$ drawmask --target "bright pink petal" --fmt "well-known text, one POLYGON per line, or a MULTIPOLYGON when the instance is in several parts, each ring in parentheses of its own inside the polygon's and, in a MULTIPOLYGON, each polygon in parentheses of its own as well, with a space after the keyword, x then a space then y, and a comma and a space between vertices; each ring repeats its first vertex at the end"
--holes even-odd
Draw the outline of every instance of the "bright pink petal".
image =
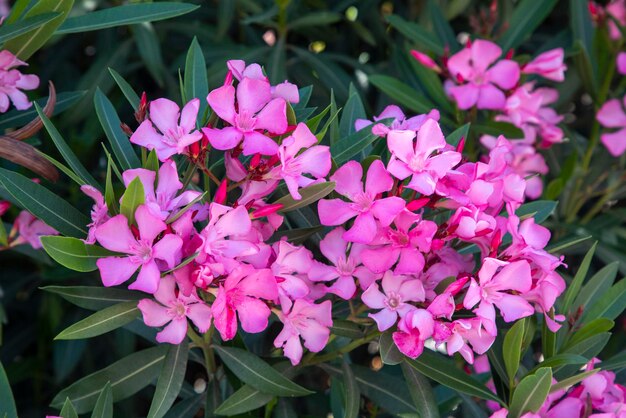
POLYGON ((137 243, 128 225, 128 221, 124 215, 117 215, 115 216, 96 228, 95 234, 96 238, 101 245, 107 249, 114 251, 125 253, 130 252, 131 247, 137 243))
POLYGON ((374 238, 376 234, 377 228, 376 222, 373 215, 370 213, 361 213, 356 217, 353 225, 342 237, 348 241, 366 244, 370 243, 374 238))
POLYGON ((524 317, 530 316, 534 314, 534 308, 524 299, 520 296, 505 294, 501 294, 501 299, 496 304, 500 311, 505 322, 512 322, 524 317))
POLYGON ((153 259, 147 263, 143 264, 135 282, 128 286, 129 289, 134 290, 139 290, 151 294, 157 291, 159 285, 160 277, 160 273, 159 269, 153 259))
POLYGON ((404 209, 406 202, 400 197, 393 196, 374 201, 371 211, 374 215, 380 222, 382 226, 386 226, 390 225, 398 214, 404 209))
POLYGON ((118 285, 128 280, 138 268, 141 264, 131 261, 130 257, 108 257, 104 258, 98 259, 96 263, 100 272, 101 278, 104 286, 109 287, 118 285))
POLYGON ((329 173, 332 164, 330 150, 328 146, 315 146, 305 151, 300 155, 298 157, 302 165, 304 172, 312 174, 315 178, 323 178, 329 173))
POLYGON ((235 109, 235 88, 231 85, 226 85, 213 90, 208 94, 207 99, 209 105, 214 112, 223 120, 233 125, 235 121, 236 114, 235 109))
POLYGON ((415 132, 410 130, 391 130, 387 136, 387 144, 389 149, 397 158, 406 163, 409 163, 415 154, 415 146, 414 142, 415 136, 415 132))
POLYGON ((256 118, 255 129, 266 130, 274 134, 283 134, 287 129, 286 103, 284 99, 280 98, 275 98, 270 101, 258 114, 256 118))
POLYGON ((156 125, 160 132, 167 135, 170 132, 175 132, 178 127, 180 107, 176 103, 168 99, 161 98, 151 102, 149 107, 150 111, 150 120, 156 125))
POLYGON ((155 149, 157 152, 164 150, 166 147, 162 140, 163 136, 156 132, 150 120, 144 120, 140 125, 130 137, 130 142, 141 146, 149 150, 155 149))
POLYGON ((417 133, 417 151, 424 156, 428 156, 434 152, 445 147, 446 143, 445 138, 438 123, 434 120, 429 118, 424 123, 417 133))
POLYGON ((517 85, 520 77, 520 71, 519 64, 511 60, 501 60, 486 72, 487 80, 505 90, 511 89, 517 85))
POLYGON ((250 333, 257 333, 266 329, 268 324, 268 319, 271 312, 265 303, 255 298, 247 297, 237 306, 237 311, 241 324, 243 330, 250 333))
POLYGON ((496 110, 504 108, 506 102, 506 98, 503 92, 499 89, 493 85, 489 84, 482 85, 479 90, 479 96, 477 106, 480 109, 485 109, 496 110))
POLYGON ((617 99, 613 99, 606 102, 600 109, 597 113, 596 117, 598 121, 605 127, 612 128, 620 128, 626 126, 626 114, 623 107, 621 102, 617 99))
POLYGON ((239 108, 239 113, 247 112, 251 116, 252 116, 261 110, 271 99, 271 91, 269 81, 258 79, 244 78, 237 87, 237 101, 239 108))
POLYGON ((385 307, 386 296, 382 293, 376 283, 372 283, 364 292, 361 297, 362 301, 369 307, 373 309, 381 309, 385 307))
POLYGON ((142 240, 146 240, 151 243, 156 237, 158 235, 167 228, 167 225, 160 219, 152 214, 146 205, 141 205, 136 209, 135 216, 140 236, 142 240))
POLYGON ((617 157, 621 156, 626 150, 626 129, 623 129, 613 133, 605 133, 601 135, 601 141, 607 149, 612 156, 617 157))
POLYGON ((450 95, 452 96, 457 103, 458 107, 462 110, 466 110, 474 106, 478 101, 479 96, 480 92, 480 88, 472 84, 464 84, 466 85, 454 86, 450 87, 449 90, 450 95))
POLYGON ((374 160, 368 169, 365 187, 365 192, 371 195, 376 195, 390 190, 393 186, 393 180, 390 174, 389 174, 381 160, 374 160))
POLYGON ((142 299, 137 306, 142 314, 144 323, 151 327, 159 327, 164 325, 173 318, 168 314, 168 308, 164 307, 164 306, 149 299, 142 299))
POLYGON ((247 156, 252 155, 259 153, 265 155, 275 155, 278 151, 278 144, 272 139, 260 133, 256 132, 248 132, 244 133, 243 150, 243 154, 247 156))
POLYGON ((211 146, 219 150, 229 150, 235 148, 241 141, 244 134, 234 127, 225 127, 221 129, 207 128, 202 128, 202 130, 210 142, 211 146))
POLYGON ((322 225, 330 226, 337 225, 341 225, 358 214, 358 212, 351 207, 351 204, 340 199, 323 199, 318 202, 318 209, 320 221, 322 225))
POLYGON ((200 102, 198 98, 195 98, 191 100, 183 107, 180 118, 180 126, 183 128, 184 132, 188 133, 195 129, 200 105, 200 102))
POLYGON ((350 197, 355 196, 363 192, 363 185, 361 180, 363 175, 363 171, 361 165, 356 161, 349 161, 338 169, 330 178, 330 180, 336 182, 335 191, 343 196, 350 197))
POLYGON ((165 261, 169 269, 173 269, 180 260, 183 241, 178 235, 172 234, 167 234, 156 243, 153 248, 153 257, 165 261))
POLYGON ((336 265, 340 258, 345 259, 347 247, 348 243, 342 239, 342 234, 346 231, 342 228, 335 228, 324 237, 320 242, 319 246, 322 253, 329 261, 336 265))
POLYGON ((392 327, 396 323, 398 316, 397 312, 387 309, 383 309, 376 313, 371 313, 367 315, 373 319, 377 324, 379 331, 384 331, 392 327))
POLYGON ((400 253, 400 249, 394 247, 390 246, 377 247, 369 248, 362 251, 362 260, 364 265, 371 271, 375 273, 383 273, 391 268, 397 261, 400 253))
POLYGON ((477 73, 482 73, 494 62, 501 56, 502 52, 501 48, 496 44, 487 40, 477 39, 472 42, 470 49, 471 53, 471 63, 477 73))

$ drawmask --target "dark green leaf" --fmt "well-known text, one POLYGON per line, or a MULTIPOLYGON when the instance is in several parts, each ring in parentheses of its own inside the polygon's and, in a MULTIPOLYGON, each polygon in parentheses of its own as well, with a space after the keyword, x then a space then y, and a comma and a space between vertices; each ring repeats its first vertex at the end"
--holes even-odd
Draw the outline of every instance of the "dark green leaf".
POLYGON ((601 363, 600 366, 603 370, 620 370, 626 367, 626 351, 622 351, 622 352, 601 363))
POLYGON ((42 290, 57 294, 73 304, 82 308, 92 310, 100 310, 119 303, 128 302, 134 302, 135 304, 141 299, 145 297, 145 294, 122 289, 111 288, 107 288, 100 286, 45 286, 42 290))
POLYGON ((165 418, 194 418, 202 405, 203 405, 204 397, 199 395, 182 400, 176 404, 169 410, 165 416, 165 418))
POLYGON ((206 99, 209 90, 208 83, 206 62, 201 48, 195 36, 187 53, 185 64, 184 80, 185 98, 189 101, 197 97, 200 101, 200 105, 198 116, 200 119, 204 113, 207 106, 206 99))
POLYGON ((393 77, 378 74, 369 76, 369 81, 384 93, 399 104, 413 111, 420 113, 428 113, 434 106, 418 92, 408 85, 400 81, 393 77))
POLYGON ((555 210, 558 202, 552 201, 539 200, 521 205, 516 211, 516 215, 521 218, 527 218, 532 216, 537 224, 544 222, 555 210))
POLYGON ((137 307, 137 302, 132 301, 130 302, 125 302, 114 305, 101 310, 63 330, 55 339, 80 339, 89 338, 103 334, 123 326, 133 321, 138 315, 139 311, 137 307))
POLYGON ((444 54, 444 48, 438 40, 430 33, 416 23, 408 22, 399 16, 395 15, 390 15, 386 17, 388 23, 409 39, 415 42, 440 56, 444 54))
POLYGON ((345 360, 342 365, 343 375, 343 379, 346 395, 344 411, 344 418, 358 418, 360 407, 360 391, 350 366, 345 360))
POLYGON ((96 404, 92 413, 91 418, 113 418, 113 401, 110 382, 107 382, 103 388, 96 402, 96 404))
POLYGON ((7 41, 41 26, 62 14, 59 12, 54 12, 52 13, 44 13, 12 23, 4 23, 0 28, 0 43, 3 43, 7 41))
POLYGON ((65 402, 61 410, 60 415, 63 418, 79 418, 73 405, 69 398, 66 398, 65 402))
MULTIPOLYGON (((583 315, 583 320, 592 320, 599 318, 615 319, 626 310, 626 279, 621 279, 598 299, 583 315)), ((606 322, 605 325, 609 325, 606 322)))
POLYGON ((116 71, 112 68, 109 68, 108 70, 122 92, 131 106, 133 110, 137 110, 139 106, 140 102, 140 98, 133 89, 131 85, 116 71))
POLYGON ((573 386, 574 384, 578 383, 587 378, 600 371, 600 369, 594 369, 563 379, 559 380, 556 384, 552 385, 550 389, 550 393, 573 386))
POLYGON ((468 140, 469 130, 471 125, 472 124, 468 123, 458 128, 446 137, 446 142, 452 146, 456 147, 462 139, 468 140))
POLYGON ((519 139, 524 138, 524 133, 518 128, 510 123, 504 122, 493 121, 489 121, 484 123, 476 123, 472 125, 475 131, 479 133, 494 136, 498 136, 502 135, 509 139, 519 139))
POLYGON ((432 22, 435 33, 439 39, 441 44, 451 49, 454 54, 458 48, 458 43, 454 32, 449 22, 443 14, 441 7, 433 0, 428 0, 428 9, 431 22, 432 22))
POLYGON ((541 1, 531 0, 522 0, 517 5, 509 22, 508 28, 498 41, 504 52, 508 51, 509 49, 518 47, 524 40, 530 36, 533 32, 550 13, 557 3, 557 0, 545 0, 541 1))
POLYGON ((57 236, 42 236, 41 240, 43 247, 50 257, 60 264, 72 270, 83 272, 93 271, 97 269, 96 263, 98 259, 117 254, 96 245, 89 245, 76 238, 57 236))
POLYGON ((189 349, 187 340, 177 345, 170 345, 157 382, 156 388, 148 414, 148 418, 159 418, 164 416, 168 411, 178 396, 184 380, 187 364, 189 349))
MULTIPOLYGON (((0 130, 21 126, 26 124, 37 117, 37 112, 34 107, 27 110, 20 110, 14 109, 4 114, 0 123, 0 130)), ((86 91, 78 91, 76 92, 63 92, 58 94, 56 104, 53 112, 53 116, 58 114, 69 108, 78 101, 85 95, 86 91)), ((45 106, 48 99, 48 96, 34 101, 36 103, 40 106, 45 106)))
POLYGON ((339 124, 340 136, 343 138, 355 132, 355 121, 358 119, 362 119, 366 118, 365 110, 361 99, 358 93, 351 84, 350 92, 350 96, 343 109, 339 124))
POLYGON ((562 349, 563 351, 567 351, 568 347, 572 347, 581 342, 598 334, 606 332, 612 329, 614 325, 614 321, 610 319, 600 317, 593 320, 586 324, 576 331, 575 331, 571 337, 567 342, 562 349))
POLYGON ((259 408, 265 405, 273 399, 274 399, 274 395, 264 393, 249 385, 244 385, 222 403, 215 411, 216 414, 229 416, 236 415, 259 408))
POLYGON ((522 319, 516 322, 507 332, 504 338, 503 347, 503 358, 509 380, 509 386, 512 387, 515 379, 516 374, 519 368, 519 364, 522 354, 522 344, 525 331, 526 320, 522 319))
POLYGON ((420 418, 439 418, 439 412, 433 391, 431 386, 427 379, 413 367, 409 365, 407 361, 403 361, 401 365, 405 380, 412 398, 417 410, 420 412, 420 418))
POLYGON ((597 242, 595 242, 586 254, 578 269, 576 274, 567 288, 563 298, 563 302, 560 310, 567 315, 569 313, 575 299, 578 295, 587 274, 597 246, 597 242))
POLYGON ((357 324, 352 321, 337 319, 333 319, 333 325, 331 328, 331 332, 336 335, 343 336, 352 339, 358 339, 363 337, 363 331, 357 324))
POLYGON ((3 417, 12 418, 16 418, 18 417, 15 403, 9 382, 4 369, 2 363, 0 363, 0 415, 3 417))
POLYGON ((619 262, 616 261, 605 266, 592 276, 581 289, 572 306, 573 310, 581 306, 584 308, 594 305, 597 300, 610 289, 617 275, 619 267, 619 262))
POLYGON ((140 55, 144 63, 144 66, 151 75, 154 81, 161 87, 164 85, 164 75, 167 71, 164 64, 160 41, 151 23, 144 23, 131 26, 133 37, 140 55))
POLYGON ((509 418, 518 418, 523 414, 527 412, 535 412, 539 410, 545 401, 552 385, 552 372, 550 368, 539 368, 535 374, 527 376, 517 385, 514 392, 509 410, 509 418))
POLYGON ((588 359, 579 355, 570 353, 564 353, 555 355, 543 361, 526 374, 529 375, 534 373, 540 368, 550 368, 554 369, 566 365, 582 365, 588 362, 588 359))
POLYGON ((282 204, 283 206, 279 211, 283 213, 292 211, 316 202, 325 197, 333 191, 335 187, 335 182, 323 182, 306 187, 299 190, 301 196, 301 200, 296 200, 289 194, 282 197, 275 202, 275 204, 282 204))
POLYGON ((309 13, 301 17, 294 19, 288 23, 287 27, 290 29, 295 30, 312 27, 313 26, 321 26, 330 25, 337 22, 341 20, 342 16, 338 13, 326 11, 321 12, 315 12, 309 13))
POLYGON ((400 352, 392 338, 393 332, 388 330, 381 335, 379 341, 379 350, 381 358, 384 364, 394 365, 401 364, 405 356, 400 352))

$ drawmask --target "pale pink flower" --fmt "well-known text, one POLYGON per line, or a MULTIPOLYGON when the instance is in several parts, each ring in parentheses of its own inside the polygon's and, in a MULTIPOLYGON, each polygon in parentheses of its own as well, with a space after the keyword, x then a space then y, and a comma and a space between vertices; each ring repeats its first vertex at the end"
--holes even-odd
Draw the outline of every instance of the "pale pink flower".
MULTIPOLYGON (((247 77, 248 78, 269 81, 268 77, 264 74, 260 65, 256 63, 246 65, 245 61, 241 60, 227 60, 227 66, 233 77, 239 81, 247 77)), ((272 98, 280 97, 289 102, 295 104, 299 102, 299 92, 297 86, 285 80, 283 83, 271 87, 272 98)))
POLYGON ((564 73, 567 69, 567 67, 564 63, 564 52, 562 48, 556 48, 542 53, 536 57, 531 61, 522 67, 522 72, 526 74, 537 74, 549 80, 560 82, 564 81, 564 73))
POLYGON ((162 98, 150 102, 149 111, 150 118, 143 121, 130 138, 131 142, 151 150, 155 150, 160 161, 165 161, 175 154, 184 154, 188 146, 202 139, 202 133, 196 129, 196 122, 200 104, 199 98, 193 99, 186 104, 181 111, 178 105, 169 99, 162 98))
POLYGON ((415 132, 410 130, 392 131, 387 135, 387 143, 392 155, 388 165, 389 172, 401 181, 411 176, 411 181, 405 186, 426 195, 433 195, 438 180, 443 177, 455 166, 461 161, 461 154, 454 151, 446 151, 446 142, 440 127, 437 122, 431 119, 427 119, 417 133, 417 139, 415 132))
POLYGON ((424 342, 432 336, 434 332, 434 321, 433 317, 429 311, 422 309, 413 309, 407 313, 398 323, 398 331, 394 332, 392 336, 394 342, 400 351, 407 356, 414 359, 423 353, 424 346, 424 342))
POLYGON ((310 271, 313 261, 313 257, 310 251, 303 247, 293 245, 285 241, 280 241, 274 245, 274 250, 276 254, 276 258, 270 267, 275 276, 278 287, 279 299, 283 310, 289 310, 292 304, 292 300, 297 300, 305 297, 309 294, 310 290, 305 280, 306 274, 310 271))
POLYGON ((21 211, 14 221, 13 227, 12 229, 18 233, 18 238, 13 241, 11 245, 29 244, 34 249, 38 249, 42 248, 40 237, 48 235, 59 235, 59 232, 34 216, 30 213, 26 211, 21 211))
POLYGON ((154 216, 145 205, 140 205, 135 212, 135 217, 138 229, 138 237, 134 236, 124 215, 116 215, 96 228, 95 235, 97 240, 104 248, 128 255, 124 257, 107 257, 98 259, 97 263, 104 286, 108 287, 118 285, 126 281, 140 268, 136 281, 127 288, 149 293, 153 293, 158 289, 161 270, 157 261, 162 262, 164 267, 170 269, 180 262, 181 256, 182 239, 174 234, 165 234, 159 241, 155 242, 156 238, 167 229, 167 225, 160 219, 154 216))
POLYGON ((489 41, 479 39, 472 42, 471 46, 467 47, 450 57, 447 64, 449 70, 454 80, 458 85, 449 84, 447 90, 457 103, 460 109, 465 110, 475 106, 481 109, 501 109, 505 106, 506 97, 503 91, 511 89, 519 82, 520 70, 518 63, 507 59, 497 61, 503 53, 498 45, 489 41))
POLYGON ((440 115, 438 110, 434 109, 427 113, 407 118, 403 111, 397 105, 388 105, 378 116, 374 116, 372 121, 364 119, 357 119, 355 122, 355 129, 358 131, 370 125, 375 124, 372 128, 372 132, 377 135, 383 137, 387 135, 390 131, 397 130, 411 130, 415 131, 419 130, 426 120, 431 119, 435 121, 439 121, 440 115), (374 123, 387 119, 393 119, 388 127, 383 123, 374 123))
POLYGON ((35 75, 23 74, 15 67, 29 65, 25 62, 20 60, 8 50, 2 50, 0 53, 0 114, 7 111, 11 101, 17 110, 24 110, 30 108, 32 104, 21 90, 31 90, 36 89, 39 85, 39 77, 35 75))
POLYGON ((382 293, 377 283, 372 283, 365 292, 361 296, 362 301, 369 307, 373 309, 381 309, 376 313, 367 315, 375 320, 380 331, 385 331, 394 325, 399 317, 403 317, 411 310, 417 308, 409 302, 421 302, 425 300, 425 292, 422 282, 418 279, 409 279, 405 276, 397 275, 388 270, 382 278, 382 293))
POLYGON ((250 333, 257 333, 266 329, 271 312, 267 304, 261 299, 272 300, 278 298, 278 291, 273 273, 268 269, 257 270, 250 266, 242 265, 229 274, 224 282, 219 286, 216 299, 211 308, 215 326, 218 330, 223 340, 233 339, 237 331, 237 318, 239 318, 243 330, 250 333))
POLYGON ((283 324, 283 328, 274 341, 274 346, 278 348, 282 347, 284 351, 284 355, 290 359, 293 366, 300 362, 303 351, 301 340, 306 348, 312 352, 318 352, 322 350, 328 342, 330 334, 329 328, 333 324, 331 312, 332 306, 331 302, 327 300, 319 304, 317 304, 301 299, 297 299, 294 303, 290 310, 286 312, 277 312, 277 316, 283 324))
POLYGON ((406 202, 399 197, 377 198, 380 194, 390 191, 393 186, 393 180, 380 160, 376 160, 371 165, 368 171, 364 189, 362 179, 363 171, 361 165, 355 161, 351 161, 343 165, 329 178, 336 183, 335 191, 341 195, 351 200, 351 202, 347 202, 341 199, 323 199, 318 202, 318 208, 321 224, 329 226, 341 225, 356 216, 354 224, 343 236, 345 240, 362 243, 369 243, 375 236, 377 229, 377 221, 384 226, 388 226, 404 208, 406 202))
POLYGON ((618 129, 611 132, 603 133, 600 138, 602 142, 612 156, 617 157, 621 156, 626 150, 626 114, 623 106, 626 106, 626 95, 622 100, 614 99, 607 101, 596 114, 597 121, 605 128, 618 129))
POLYGON ((236 89, 231 85, 225 85, 210 92, 206 99, 211 107, 221 119, 231 125, 218 129, 208 127, 202 129, 212 146, 219 150, 229 150, 235 148, 243 141, 243 155, 261 154, 272 155, 278 151, 278 145, 275 141, 260 132, 266 131, 277 136, 287 131, 286 101, 282 98, 272 98, 270 83, 264 80, 248 78, 243 78, 239 83, 236 89), (235 104, 235 95, 236 96, 237 108, 235 104))
POLYGON ((99 190, 89 185, 84 185, 80 187, 82 192, 94 200, 94 204, 91 210, 91 216, 92 222, 86 226, 89 226, 88 237, 83 241, 88 244, 94 244, 96 240, 95 233, 96 228, 111 218, 108 213, 108 209, 103 196, 99 190))
MULTIPOLYGON (((447 354, 451 356, 458 351, 468 363, 473 364, 474 360, 474 353, 481 355, 487 352, 495 340, 495 335, 487 331, 484 320, 478 317, 457 320, 445 326, 450 331, 439 331, 441 336, 445 338, 447 354)), ((437 343, 444 342, 434 337, 437 343)))
POLYGON ((160 327, 165 326, 156 336, 156 340, 161 343, 180 344, 185 338, 188 326, 187 319, 191 320, 201 333, 206 332, 211 324, 211 308, 193 292, 188 297, 176 289, 176 282, 172 276, 168 275, 161 279, 158 289, 154 294, 156 302, 151 299, 142 299, 137 306, 142 314, 144 323, 151 327, 160 327))

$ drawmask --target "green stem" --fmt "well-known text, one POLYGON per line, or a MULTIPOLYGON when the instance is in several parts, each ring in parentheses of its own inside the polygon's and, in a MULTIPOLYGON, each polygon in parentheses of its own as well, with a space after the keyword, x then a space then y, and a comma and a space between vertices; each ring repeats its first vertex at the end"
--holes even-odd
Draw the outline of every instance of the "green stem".
POLYGON ((212 327, 205 335, 204 339, 195 332, 192 327, 188 327, 187 334, 194 344, 202 349, 205 361, 205 367, 209 375, 213 375, 216 370, 215 360, 213 351, 210 347, 210 338, 207 343, 207 335, 212 334, 212 327))

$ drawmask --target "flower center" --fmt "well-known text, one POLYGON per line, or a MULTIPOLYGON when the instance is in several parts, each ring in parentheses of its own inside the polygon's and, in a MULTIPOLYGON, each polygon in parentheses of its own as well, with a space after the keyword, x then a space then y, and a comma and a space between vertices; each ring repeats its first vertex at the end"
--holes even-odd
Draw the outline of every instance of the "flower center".
POLYGON ((373 202, 371 197, 369 196, 365 193, 362 192, 353 197, 353 201, 355 205, 357 210, 361 212, 368 212, 371 207, 373 202))
POLYGON ((179 319, 186 317, 188 310, 187 306, 182 302, 182 301, 178 300, 171 305, 168 313, 173 317, 179 319))
POLYGON ((390 292, 387 296, 386 304, 390 310, 396 310, 402 303, 402 299, 400 295, 395 292, 390 292))
POLYGON ((248 111, 242 110, 236 117, 235 121, 237 128, 241 131, 245 132, 249 132, 253 131, 255 126, 256 120, 248 111))
POLYGON ((345 257, 340 257, 337 261, 336 268, 337 270, 341 276, 352 276, 355 268, 354 262, 351 258, 345 259, 345 257))

